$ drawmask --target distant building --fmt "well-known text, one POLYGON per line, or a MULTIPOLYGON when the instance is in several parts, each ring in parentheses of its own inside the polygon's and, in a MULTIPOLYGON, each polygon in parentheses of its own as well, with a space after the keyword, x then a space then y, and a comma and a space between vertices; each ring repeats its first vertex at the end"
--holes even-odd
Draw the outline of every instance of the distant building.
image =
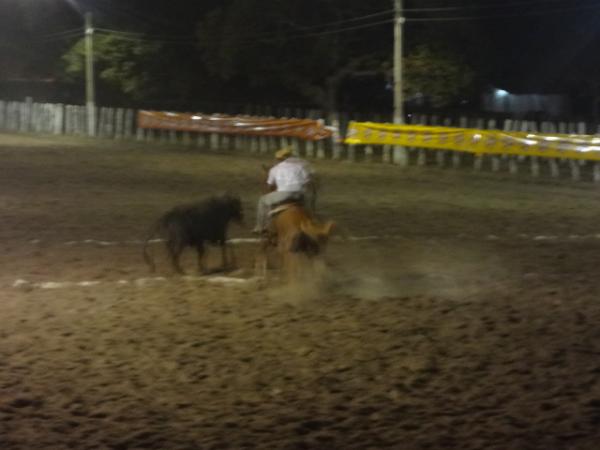
POLYGON ((554 119, 568 115, 570 110, 570 103, 568 97, 563 95, 520 94, 513 94, 501 89, 495 89, 482 96, 482 104, 484 111, 489 112, 506 114, 516 117, 533 117, 543 119, 554 119))

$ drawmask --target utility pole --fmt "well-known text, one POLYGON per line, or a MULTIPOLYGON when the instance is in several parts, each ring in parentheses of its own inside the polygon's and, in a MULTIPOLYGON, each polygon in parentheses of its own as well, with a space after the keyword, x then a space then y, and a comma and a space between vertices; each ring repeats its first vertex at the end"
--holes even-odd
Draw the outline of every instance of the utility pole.
POLYGON ((89 136, 95 136, 95 125, 96 121, 95 106, 94 68, 93 53, 93 36, 94 30, 92 26, 92 14, 89 12, 85 14, 85 46, 86 68, 86 100, 87 122, 87 130, 89 136))
MULTIPOLYGON (((405 19, 403 16, 403 0, 394 0, 395 13, 394 28, 394 65, 393 69, 394 83, 394 124, 404 124, 403 92, 402 71, 402 56, 403 52, 402 39, 402 30, 405 19)), ((403 167, 408 165, 408 157, 406 149, 400 146, 394 146, 393 153, 393 162, 403 167)))

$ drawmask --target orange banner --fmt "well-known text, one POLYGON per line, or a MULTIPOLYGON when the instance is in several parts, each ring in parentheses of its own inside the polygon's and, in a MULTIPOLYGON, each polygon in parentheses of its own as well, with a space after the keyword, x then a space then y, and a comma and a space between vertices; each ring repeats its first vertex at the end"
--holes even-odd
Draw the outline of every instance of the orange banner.
POLYGON ((212 115, 151 111, 139 111, 137 119, 139 128, 198 132, 240 135, 265 136, 295 137, 305 140, 314 141, 332 137, 333 130, 326 126, 320 121, 309 119, 282 119, 245 116, 212 115))

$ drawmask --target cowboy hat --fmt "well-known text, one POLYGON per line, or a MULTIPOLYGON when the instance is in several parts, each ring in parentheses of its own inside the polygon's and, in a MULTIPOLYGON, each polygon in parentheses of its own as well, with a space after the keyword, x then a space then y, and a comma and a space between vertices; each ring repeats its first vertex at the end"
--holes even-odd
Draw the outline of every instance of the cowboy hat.
POLYGON ((275 154, 276 159, 284 159, 292 155, 292 151, 291 147, 286 147, 277 151, 275 154))

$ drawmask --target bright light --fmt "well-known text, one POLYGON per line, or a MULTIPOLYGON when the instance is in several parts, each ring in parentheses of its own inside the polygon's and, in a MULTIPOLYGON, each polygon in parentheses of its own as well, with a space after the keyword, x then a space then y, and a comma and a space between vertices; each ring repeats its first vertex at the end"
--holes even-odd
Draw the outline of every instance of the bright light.
POLYGON ((505 90, 501 89, 496 89, 495 92, 495 96, 501 98, 508 96, 509 94, 510 93, 505 90))

